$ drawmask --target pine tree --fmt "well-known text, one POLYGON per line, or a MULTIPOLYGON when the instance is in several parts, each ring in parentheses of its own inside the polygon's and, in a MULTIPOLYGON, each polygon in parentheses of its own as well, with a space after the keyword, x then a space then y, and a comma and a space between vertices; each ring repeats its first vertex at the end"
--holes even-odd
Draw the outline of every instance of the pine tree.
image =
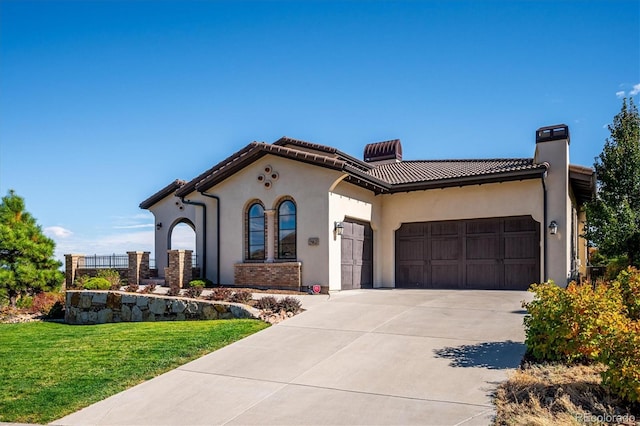
POLYGON ((602 152, 596 159, 594 166, 598 182, 597 198, 587 205, 587 238, 593 242, 603 254, 613 257, 626 255, 631 265, 640 266, 640 117, 632 98, 627 102, 624 98, 621 110, 614 118, 613 123, 608 126, 611 135, 606 141, 602 152))
POLYGON ((54 241, 44 235, 31 214, 25 211, 25 204, 23 199, 10 190, 7 196, 3 197, 0 206, 0 289, 5 290, 13 307, 20 296, 54 288, 60 285, 63 280, 63 275, 58 269, 62 264, 53 258, 55 245, 54 241))

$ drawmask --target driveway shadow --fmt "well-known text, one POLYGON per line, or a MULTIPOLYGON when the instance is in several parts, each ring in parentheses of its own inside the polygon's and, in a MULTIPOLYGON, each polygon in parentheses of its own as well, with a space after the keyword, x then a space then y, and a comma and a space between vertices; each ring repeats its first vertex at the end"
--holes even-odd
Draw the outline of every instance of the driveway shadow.
POLYGON ((451 361, 450 366, 455 367, 480 367, 490 369, 508 369, 517 368, 520 364, 525 352, 526 347, 524 343, 509 340, 500 342, 485 342, 472 345, 464 345, 456 347, 446 347, 434 350, 436 357, 450 359, 451 361))

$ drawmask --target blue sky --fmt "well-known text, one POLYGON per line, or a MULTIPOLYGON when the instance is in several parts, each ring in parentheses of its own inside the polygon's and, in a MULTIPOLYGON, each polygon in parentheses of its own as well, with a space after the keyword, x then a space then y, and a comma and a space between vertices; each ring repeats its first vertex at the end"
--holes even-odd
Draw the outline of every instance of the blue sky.
POLYGON ((405 159, 531 157, 535 149, 534 132, 539 127, 563 122, 571 126, 571 163, 591 166, 608 136, 606 126, 620 109, 622 96, 640 98, 640 1, 486 1, 326 2, 108 1, 104 2, 0 0, 0 194, 15 188, 46 233, 57 242, 57 253, 106 253, 153 249, 153 215, 138 208, 140 202, 176 178, 190 179, 253 140, 272 142, 284 135, 336 147, 359 158, 366 143, 401 138, 405 159))

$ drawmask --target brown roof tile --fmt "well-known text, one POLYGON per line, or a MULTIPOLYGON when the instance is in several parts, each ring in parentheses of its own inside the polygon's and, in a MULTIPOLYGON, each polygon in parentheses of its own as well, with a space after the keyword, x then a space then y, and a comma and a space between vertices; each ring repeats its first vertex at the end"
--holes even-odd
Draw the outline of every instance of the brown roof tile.
POLYGON ((405 161, 380 165, 371 170, 369 174, 392 185, 437 181, 470 177, 481 177, 521 171, 538 170, 546 170, 546 165, 534 164, 531 158, 523 159, 486 159, 468 160, 439 160, 405 161))

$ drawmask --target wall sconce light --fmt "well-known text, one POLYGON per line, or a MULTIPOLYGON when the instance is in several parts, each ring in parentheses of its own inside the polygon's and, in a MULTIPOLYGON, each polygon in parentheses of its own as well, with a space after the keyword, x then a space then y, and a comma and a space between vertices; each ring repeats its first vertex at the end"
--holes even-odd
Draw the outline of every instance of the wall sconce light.
POLYGON ((159 230, 162 228, 162 223, 160 222, 159 221, 156 225, 156 229, 159 230))
POLYGON ((558 229, 558 225, 556 221, 552 220, 549 225, 548 229, 550 234, 553 235, 557 234, 558 229))
POLYGON ((337 221, 335 222, 334 223, 334 231, 337 235, 341 235, 343 234, 344 226, 342 222, 338 221, 337 221))

